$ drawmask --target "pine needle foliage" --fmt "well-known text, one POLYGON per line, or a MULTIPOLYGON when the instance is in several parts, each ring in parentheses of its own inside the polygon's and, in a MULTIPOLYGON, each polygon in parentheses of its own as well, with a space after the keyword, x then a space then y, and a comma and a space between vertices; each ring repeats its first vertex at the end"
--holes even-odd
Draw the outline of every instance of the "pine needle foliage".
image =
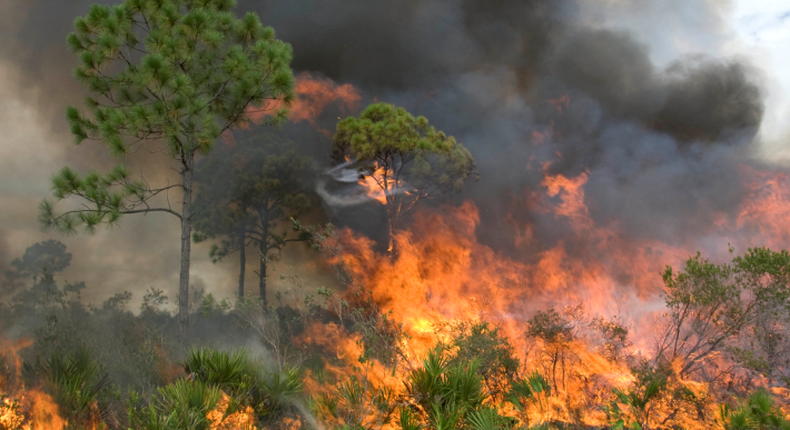
POLYGON ((297 218, 309 210, 312 203, 313 172, 311 159, 301 154, 294 143, 269 134, 263 134, 241 140, 232 146, 219 148, 212 156, 198 162, 196 180, 200 188, 195 199, 196 214, 195 218, 193 240, 199 242, 208 239, 221 239, 219 245, 212 245, 210 255, 215 262, 237 251, 240 257, 239 297, 244 296, 244 272, 246 268, 246 248, 251 245, 256 247, 260 267, 257 273, 261 298, 266 304, 267 264, 278 259, 282 250, 289 242, 306 241, 310 235, 294 233, 290 220, 297 218))
POLYGON ((74 20, 75 31, 67 37, 68 48, 80 60, 72 75, 89 91, 83 111, 71 105, 66 113, 76 144, 91 139, 103 143, 113 156, 125 156, 144 148, 167 159, 180 176, 180 181, 156 187, 121 164, 105 174, 94 171, 82 175, 67 167, 52 177, 53 199, 41 202, 39 220, 45 229, 52 228, 67 234, 83 231, 91 234, 101 226, 114 226, 125 214, 161 212, 175 216, 181 220, 181 268, 179 288, 179 324, 181 345, 186 346, 193 179, 196 156, 210 154, 216 140, 223 132, 248 124, 252 117, 268 118, 267 123, 275 124, 285 119, 294 95, 294 82, 291 68, 292 50, 290 45, 276 39, 274 30, 262 24, 257 14, 250 12, 239 18, 234 14, 235 0, 127 0, 117 5, 93 5, 87 15, 74 20), (180 211, 155 196, 181 189, 182 197, 180 211), (69 199, 68 210, 57 211, 56 203, 69 199))
POLYGON ((355 163, 360 176, 372 178, 385 195, 390 237, 390 251, 393 250, 392 235, 401 225, 404 218, 420 201, 439 197, 460 190, 467 182, 478 178, 475 162, 470 152, 453 137, 435 129, 424 116, 414 116, 404 109, 387 103, 370 104, 358 117, 348 117, 338 122, 334 138, 333 157, 338 162, 351 161, 355 163))
MULTIPOLYGON (((90 91, 83 112, 72 105, 67 110, 67 117, 76 143, 94 139, 105 144, 114 156, 128 155, 147 143, 182 164, 180 170, 192 168, 186 165, 195 153, 209 154, 222 131, 249 123, 251 112, 270 111, 269 123, 276 123, 286 118, 289 106, 294 96, 292 71, 289 66, 292 56, 290 45, 276 39, 273 28, 263 26, 256 14, 248 13, 239 18, 234 15, 235 0, 128 0, 118 6, 94 5, 86 16, 75 19, 75 30, 67 39, 69 49, 79 58, 79 64, 73 71, 74 77, 90 91)), ((115 224, 123 214, 139 209, 150 210, 146 202, 159 192, 141 179, 132 179, 127 167, 119 166, 104 175, 94 171, 84 176, 66 167, 52 178, 52 187, 56 201, 76 196, 88 204, 90 209, 56 214, 53 202, 43 202, 41 219, 45 226, 73 233, 79 226, 92 233, 99 224, 115 224)))

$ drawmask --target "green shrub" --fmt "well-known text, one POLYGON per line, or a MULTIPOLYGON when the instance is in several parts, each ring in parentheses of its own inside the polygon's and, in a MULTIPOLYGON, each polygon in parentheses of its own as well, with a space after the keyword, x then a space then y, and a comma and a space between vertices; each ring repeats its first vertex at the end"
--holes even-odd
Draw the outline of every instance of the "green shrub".
POLYGON ((725 430, 790 430, 790 421, 786 420, 780 410, 774 404, 774 400, 768 392, 762 390, 753 394, 733 410, 725 405, 721 409, 721 417, 725 430))

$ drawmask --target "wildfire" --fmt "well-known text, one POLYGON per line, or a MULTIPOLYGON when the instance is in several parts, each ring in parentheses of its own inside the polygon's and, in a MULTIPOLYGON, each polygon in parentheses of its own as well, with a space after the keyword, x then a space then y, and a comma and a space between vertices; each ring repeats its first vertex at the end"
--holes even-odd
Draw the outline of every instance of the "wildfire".
POLYGON ((4 381, 0 373, 0 428, 9 429, 32 430, 61 430, 67 427, 68 422, 60 416, 57 405, 49 394, 34 388, 25 388, 21 382, 22 361, 19 355, 19 351, 33 344, 31 339, 8 340, 0 336, 0 354, 11 357, 14 367, 14 379, 4 381))
POLYGON ((367 196, 383 205, 387 205, 387 197, 383 188, 381 187, 383 170, 382 168, 378 168, 372 175, 365 175, 360 177, 358 184, 363 187, 367 196))
MULTIPOLYGON (((518 259, 497 251, 477 239, 480 214, 475 204, 468 201, 457 207, 417 212, 409 229, 396 232, 397 253, 393 258, 376 252, 373 241, 346 228, 338 234, 342 262, 359 284, 364 286, 380 309, 402 324, 408 336, 403 345, 407 362, 393 370, 374 359, 361 364, 358 359, 365 352, 361 333, 349 334, 341 324, 312 323, 295 343, 331 353, 321 376, 316 370, 308 370, 304 388, 312 395, 330 394, 333 387, 326 380, 342 381, 354 376, 397 393, 402 392, 404 371, 418 362, 439 341, 446 340, 442 327, 466 321, 490 321, 498 326, 515 347, 521 361, 544 372, 560 395, 547 399, 548 408, 531 406, 530 415, 546 420, 571 416, 572 411, 584 411, 583 421, 590 424, 605 424, 608 416, 593 403, 609 397, 613 387, 625 389, 633 384, 635 378, 625 362, 606 355, 598 340, 588 333, 593 317, 623 318, 635 341, 628 351, 646 356, 654 325, 645 323, 662 309, 653 305, 662 287, 658 274, 665 264, 676 265, 695 251, 691 244, 670 245, 656 240, 630 238, 614 224, 602 225, 593 219, 584 198, 589 172, 570 177, 545 171, 540 186, 521 197, 535 214, 546 218, 564 231, 562 239, 542 249, 535 233, 541 225, 520 221, 512 213, 507 220, 520 228, 514 240, 516 248, 531 251, 526 258, 518 259), (575 323, 575 338, 559 342, 529 340, 525 335, 528 320, 538 311, 553 308, 575 323)), ((725 241, 787 247, 786 227, 790 219, 790 180, 787 176, 743 167, 740 173, 751 192, 734 215, 721 214, 708 233, 725 241)), ((36 390, 18 390, 11 395, 0 393, 0 425, 55 429, 66 426, 50 396, 36 390)), ((239 411, 221 420, 228 402, 226 395, 212 416, 217 428, 255 428, 251 410, 239 411)), ((704 400, 709 393, 707 384, 675 377, 668 384, 704 400)), ((372 175, 358 180, 372 198, 385 204, 383 192, 372 175)), ((29 345, 29 341, 5 342, 2 349, 13 353, 16 372, 22 367, 16 352, 29 345)), ((713 401, 704 405, 706 416, 715 416, 713 401)), ((693 427, 696 417, 675 417, 693 427)), ((654 405, 658 414, 670 407, 659 402, 654 405)))
POLYGON ((479 220, 478 210, 470 201, 455 209, 444 209, 441 214, 425 212, 418 214, 410 230, 399 232, 395 239, 399 251, 395 261, 373 252, 373 242, 348 230, 342 232, 343 258, 361 284, 371 289, 375 300, 387 311, 392 311, 397 319, 402 320, 416 340, 422 338, 422 352, 437 339, 423 336, 429 326, 447 320, 459 320, 477 317, 481 312, 511 327, 511 337, 518 338, 522 323, 530 313, 542 307, 559 307, 584 302, 590 313, 611 316, 619 312, 611 305, 617 302, 628 286, 657 294, 660 285, 655 275, 668 260, 656 261, 655 254, 662 246, 664 257, 683 253, 666 245, 650 244, 652 251, 633 252, 638 246, 621 239, 615 230, 596 228, 584 203, 583 186, 587 180, 586 173, 571 179, 562 176, 546 177, 542 194, 536 199, 561 222, 568 222, 576 237, 561 241, 555 247, 539 251, 532 262, 516 261, 478 242, 475 233, 479 220), (589 254, 578 256, 569 253, 566 244, 572 243, 591 247, 589 254), (625 285, 619 280, 624 272, 630 272, 631 284, 625 285))
MULTIPOLYGON (((342 260, 357 282, 366 287, 383 312, 390 312, 395 320, 402 322, 409 339, 404 349, 414 363, 443 338, 441 327, 462 321, 491 321, 498 325, 521 353, 522 360, 538 367, 552 354, 559 354, 567 368, 553 383, 563 393, 587 393, 588 400, 568 395, 551 399, 554 414, 569 416, 571 410, 586 410, 585 422, 604 424, 607 418, 601 410, 583 402, 608 397, 613 387, 629 387, 635 378, 626 364, 602 355, 594 339, 584 335, 564 345, 532 344, 525 339, 526 322, 537 310, 554 308, 564 312, 579 308, 589 317, 622 318, 631 331, 629 352, 646 357, 657 325, 648 323, 662 312, 659 297, 663 287, 659 274, 666 264, 677 266, 696 251, 694 243, 667 244, 657 240, 633 238, 622 232, 616 222, 602 225, 593 220, 585 200, 586 171, 574 177, 549 174, 546 168, 540 187, 523 196, 533 212, 548 218, 565 231, 563 238, 548 248, 541 248, 534 233, 540 226, 518 221, 518 217, 508 215, 509 222, 516 227, 515 247, 531 251, 528 258, 518 261, 479 242, 475 234, 481 218, 474 203, 467 202, 458 207, 417 212, 410 228, 396 233, 397 253, 393 258, 375 252, 373 241, 346 228, 339 233, 342 260)), ((787 226, 790 220, 790 181, 787 176, 743 167, 739 173, 751 191, 733 218, 720 215, 707 234, 721 242, 756 246, 763 243, 778 249, 788 247, 787 226)), ((320 343, 346 357, 360 356, 359 341, 343 342, 336 332, 331 336, 318 336, 320 343)), ((675 378, 667 383, 703 399, 707 397, 708 384, 675 378)), ((370 197, 382 202, 379 186, 369 178, 360 180, 370 197)), ((355 364, 347 361, 345 366, 331 368, 334 374, 354 374, 355 364)), ((693 428, 696 417, 675 416, 676 422, 687 421, 693 428)), ((715 403, 708 402, 706 416, 715 416, 715 403)), ((382 368, 370 373, 383 380, 388 373, 382 368)), ((657 404, 657 414, 668 412, 670 406, 657 404)))
POLYGON ((247 406, 246 408, 240 410, 236 410, 230 414, 226 414, 228 408, 232 406, 230 402, 231 400, 228 395, 223 392, 219 401, 214 409, 207 414, 207 418, 212 424, 210 430, 257 430, 255 423, 255 413, 252 407, 247 406))
POLYGON ((787 174, 761 171, 742 165, 740 173, 750 193, 741 206, 734 223, 726 226, 741 237, 745 236, 754 246, 763 245, 778 249, 786 248, 790 242, 790 179, 787 174))
MULTIPOLYGON (((21 350, 28 347, 33 344, 33 340, 24 338, 16 340, 8 340, 3 337, 1 332, 0 334, 0 351, 1 355, 10 355, 14 364, 15 374, 15 378, 14 382, 18 383, 21 379, 21 375, 22 363, 18 353, 21 350)), ((4 386, 9 383, 3 380, 2 374, 0 374, 0 393, 2 393, 4 386)))
POLYGON ((0 393, 0 428, 26 430, 60 430, 65 429, 68 423, 59 416, 58 407, 49 395, 38 390, 22 390, 12 395, 0 393))
MULTIPOLYGON (((424 332, 431 322, 472 317, 480 310, 477 306, 507 322, 520 319, 537 307, 560 307, 583 302, 590 313, 611 316, 619 313, 613 306, 626 291, 637 291, 642 298, 649 299, 660 293, 661 285, 658 274, 666 264, 676 265, 696 251, 690 246, 673 246, 654 240, 631 239, 620 233, 616 225, 597 226, 584 202, 587 173, 572 178, 558 175, 546 175, 540 189, 528 197, 542 212, 551 215, 558 223, 567 225, 571 232, 553 247, 538 251, 532 261, 516 261, 478 242, 474 234, 479 221, 478 209, 470 201, 455 209, 445 209, 440 213, 424 212, 417 214, 410 230, 398 232, 395 240, 400 251, 394 261, 373 252, 373 242, 348 230, 342 231, 343 258, 361 284, 370 289, 379 304, 417 332, 424 332)), ((719 233, 724 244, 729 237, 743 243, 757 235, 774 247, 786 247, 786 227, 790 218, 790 180, 784 175, 769 176, 748 171, 756 180, 752 183, 753 195, 745 200, 733 225, 725 226, 719 233), (742 230, 752 233, 745 239, 742 230)), ((518 238, 520 246, 534 246, 533 234, 518 238)), ((535 226, 526 226, 523 231, 533 231, 535 226)))
POLYGON ((346 154, 344 163, 329 170, 327 173, 331 173, 336 181, 350 184, 353 183, 359 186, 351 196, 348 201, 353 204, 366 203, 372 200, 377 202, 383 205, 387 205, 387 196, 397 192, 402 192, 408 194, 408 191, 402 189, 403 181, 396 182, 391 178, 385 178, 384 174, 386 170, 382 167, 374 166, 373 171, 365 170, 365 173, 360 173, 355 167, 357 163, 356 160, 352 160, 350 156, 346 154))
POLYGON ((298 97, 292 106, 291 115, 291 120, 295 122, 306 121, 314 125, 317 117, 332 103, 337 103, 343 108, 348 111, 357 109, 361 100, 360 92, 351 84, 336 85, 331 79, 314 76, 304 71, 296 78, 295 89, 298 97))
POLYGON ((557 110, 558 114, 562 114, 564 110, 568 109, 570 105, 570 98, 568 94, 564 94, 559 97, 555 99, 549 99, 548 102, 557 110))
MULTIPOLYGON (((330 79, 312 75, 306 71, 295 77, 295 92, 297 96, 290 109, 290 120, 294 122, 306 121, 326 136, 331 135, 331 131, 321 128, 316 121, 328 106, 336 104, 345 111, 357 110, 361 97, 359 90, 350 84, 337 84, 330 79)), ((251 107, 247 113, 252 123, 259 123, 272 114, 280 106, 273 104, 260 107, 251 107)))

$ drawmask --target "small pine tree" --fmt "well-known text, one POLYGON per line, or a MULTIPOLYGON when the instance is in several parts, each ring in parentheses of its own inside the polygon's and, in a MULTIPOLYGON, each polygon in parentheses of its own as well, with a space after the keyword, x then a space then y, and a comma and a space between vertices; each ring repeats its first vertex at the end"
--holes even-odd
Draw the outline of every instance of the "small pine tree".
POLYGON ((271 135, 265 134, 240 141, 231 148, 221 148, 213 157, 202 160, 199 166, 197 179, 201 186, 195 201, 198 212, 195 221, 195 233, 193 237, 197 241, 213 238, 222 237, 220 244, 212 247, 211 256, 216 260, 238 251, 240 255, 239 297, 244 297, 244 279, 247 245, 255 245, 259 250, 259 294, 266 305, 267 266, 289 242, 304 241, 309 235, 294 233, 289 219, 298 217, 310 208, 312 189, 312 161, 297 151, 293 142, 283 140, 271 135))
POLYGON ((349 157, 358 164, 357 170, 361 176, 372 177, 385 196, 389 234, 389 253, 394 256, 394 233, 401 226, 403 219, 420 201, 439 197, 461 189, 468 180, 477 178, 474 160, 470 152, 453 138, 429 125, 424 116, 414 117, 404 109, 385 103, 377 103, 369 106, 357 117, 350 117, 338 122, 334 142, 333 155, 337 162, 349 157))

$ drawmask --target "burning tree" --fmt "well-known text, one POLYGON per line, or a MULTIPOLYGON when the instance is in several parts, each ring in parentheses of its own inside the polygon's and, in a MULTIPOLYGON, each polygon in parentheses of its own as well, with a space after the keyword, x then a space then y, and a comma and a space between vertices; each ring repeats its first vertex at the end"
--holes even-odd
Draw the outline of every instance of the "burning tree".
POLYGON ((218 237, 224 237, 220 244, 212 247, 211 256, 216 260, 236 252, 240 253, 239 297, 244 297, 244 280, 247 245, 256 244, 260 255, 259 288, 261 299, 266 303, 267 264, 290 242, 305 240, 304 235, 289 236, 289 228, 282 226, 291 218, 297 217, 310 209, 311 177, 312 173, 311 160, 296 151, 292 142, 278 140, 270 135, 262 135, 239 142, 235 147, 220 150, 213 156, 204 160, 198 167, 198 181, 200 189, 196 197, 195 241, 218 237))
POLYGON ((389 252, 394 256, 394 233, 401 225, 405 216, 422 200, 435 198, 461 189, 468 180, 477 178, 474 160, 470 152, 453 138, 429 125, 425 116, 414 117, 404 109, 385 103, 377 103, 369 106, 357 117, 349 117, 339 122, 334 139, 333 157, 338 161, 353 159, 362 180, 369 178, 383 193, 387 213, 389 252))
POLYGON ((539 339, 544 343, 546 368, 547 373, 551 376, 553 386, 559 388, 560 386, 557 381, 557 371, 560 370, 561 374, 560 382, 564 390, 566 379, 566 368, 565 363, 570 351, 571 344, 574 340, 574 328, 569 318, 565 315, 561 315, 552 308, 546 312, 538 311, 534 317, 528 323, 527 335, 539 339))
POLYGON ((73 198, 83 203, 75 209, 56 214, 53 202, 44 201, 41 206, 41 220, 44 225, 72 234, 80 226, 90 233, 103 224, 115 224, 126 214, 161 212, 175 216, 181 222, 181 256, 179 290, 179 330, 181 343, 185 344, 187 335, 189 274, 193 210, 192 203, 193 179, 196 155, 207 155, 222 132, 248 122, 245 114, 251 104, 273 112, 272 122, 282 120, 293 97, 293 76, 289 65, 292 57, 291 46, 276 39, 272 28, 263 26, 255 13, 248 13, 239 20, 233 13, 234 0, 212 0, 197 2, 185 0, 148 1, 128 0, 117 6, 94 5, 87 16, 75 20, 76 32, 68 36, 68 47, 81 61, 74 71, 74 76, 92 92, 86 101, 90 116, 73 107, 68 107, 67 116, 77 143, 87 139, 104 142, 114 156, 123 156, 150 145, 152 152, 168 157, 181 178, 179 183, 154 186, 142 178, 134 179, 127 168, 119 166, 107 174, 92 172, 84 177, 66 167, 51 180, 56 201, 73 198), (180 189, 183 195, 180 212, 167 204, 157 206, 155 197, 172 189, 180 189))
POLYGON ((790 340, 787 335, 790 324, 790 255, 787 251, 775 252, 765 248, 754 248, 733 259, 733 263, 717 265, 701 257, 699 253, 686 261, 684 270, 676 271, 669 267, 664 271, 665 297, 669 317, 665 332, 660 337, 656 358, 681 362, 679 373, 683 375, 695 374, 712 381, 733 371, 731 364, 736 364, 747 370, 763 376, 775 383, 790 385, 790 340))

